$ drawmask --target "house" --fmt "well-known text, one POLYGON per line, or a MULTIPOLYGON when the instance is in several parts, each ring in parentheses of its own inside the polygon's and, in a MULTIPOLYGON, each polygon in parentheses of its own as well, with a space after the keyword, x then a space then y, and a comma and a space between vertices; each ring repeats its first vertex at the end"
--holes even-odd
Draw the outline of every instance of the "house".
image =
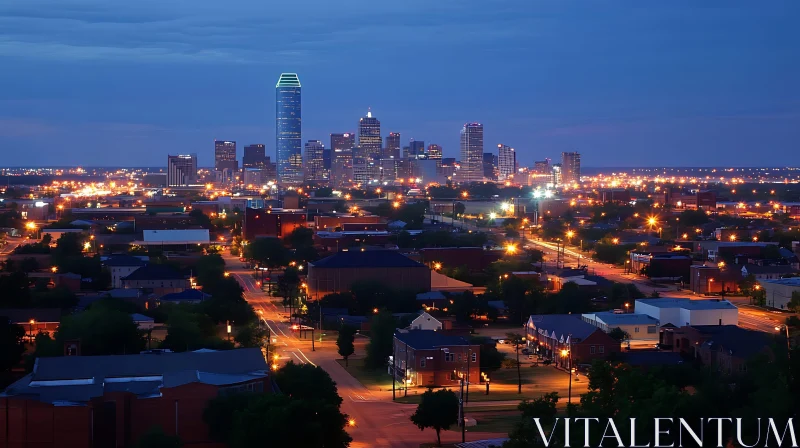
POLYGON ((481 382, 480 367, 480 345, 471 342, 466 338, 431 330, 415 330, 397 330, 394 335, 394 342, 393 353, 389 367, 390 375, 394 369, 395 378, 402 384, 407 383, 411 386, 428 387, 458 384, 461 377, 473 384, 481 382))
POLYGON ((746 278, 747 276, 752 275, 759 280, 766 280, 779 279, 789 275, 799 273, 796 269, 789 265, 771 265, 763 266, 756 264, 746 264, 741 267, 742 278, 746 278))
POLYGON ((787 309, 793 293, 800 293, 800 277, 785 278, 770 280, 760 280, 759 285, 765 291, 766 306, 779 309, 787 309))
POLYGON ((143 260, 142 258, 128 255, 113 255, 101 261, 102 265, 108 269, 111 275, 111 284, 113 288, 122 288, 122 279, 141 267, 147 265, 147 261, 143 260))
POLYGON ((200 290, 194 289, 187 289, 181 292, 165 294, 158 299, 158 303, 188 303, 192 304, 199 303, 210 298, 211 295, 204 293, 200 290))
POLYGON ((695 300, 680 298, 652 298, 648 299, 636 299, 634 306, 634 312, 647 315, 659 321, 661 325, 671 324, 676 327, 682 327, 692 325, 738 325, 738 308, 729 301, 717 299, 701 300, 695 300))
POLYGON ((596 282, 585 279, 587 273, 586 269, 563 268, 563 269, 548 270, 546 271, 548 286, 552 291, 557 292, 561 290, 564 284, 571 282, 577 284, 578 286, 593 287, 597 286, 596 282))
POLYGON ((431 292, 420 293, 416 295, 416 300, 421 303, 423 308, 428 309, 428 308, 435 309, 441 309, 445 307, 449 304, 449 298, 440 291, 429 291, 431 292))
POLYGON ((571 360, 573 365, 591 362, 596 359, 604 359, 611 354, 620 352, 620 343, 612 338, 605 332, 599 328, 583 320, 580 315, 566 314, 554 314, 550 315, 531 315, 526 325, 526 344, 541 356, 551 359, 563 367, 569 368, 571 360))
POLYGON ((387 250, 361 250, 343 251, 309 264, 307 281, 309 298, 317 299, 334 292, 349 291, 354 283, 361 281, 377 281, 391 288, 411 290, 415 292, 430 291, 431 287, 431 272, 430 268, 395 251, 387 250))
POLYGON ((154 318, 137 313, 135 313, 130 315, 133 321, 138 327, 139 329, 145 331, 154 329, 155 323, 154 318))
POLYGON ((122 279, 122 287, 125 289, 142 289, 151 291, 159 295, 175 292, 180 292, 190 288, 190 283, 187 275, 183 274, 172 267, 168 265, 158 264, 148 264, 147 266, 141 267, 122 279))
POLYGON ((748 362, 758 355, 763 354, 772 355, 769 348, 773 338, 770 334, 759 331, 745 329, 734 325, 694 325, 681 328, 668 329, 664 332, 663 345, 670 348, 674 351, 701 360, 705 365, 728 374, 746 371, 748 362))
POLYGON ((441 317, 437 318, 426 312, 422 312, 413 320, 409 326, 409 329, 414 330, 420 330, 443 331, 449 334, 458 334, 466 336, 470 334, 471 330, 471 326, 458 322, 454 317, 441 317))
POLYGON ((636 313, 622 313, 612 311, 600 312, 583 314, 581 319, 601 329, 607 333, 616 328, 623 330, 631 341, 651 341, 658 342, 659 336, 659 321, 649 315, 636 313))
POLYGON ((133 446, 141 436, 155 426, 160 426, 166 434, 178 436, 186 446, 215 447, 203 418, 203 412, 208 401, 222 394, 247 391, 268 392, 272 390, 267 364, 259 348, 216 351, 99 356, 73 356, 38 358, 32 372, 8 387, 0 396, 0 446, 37 446, 96 447, 133 446))

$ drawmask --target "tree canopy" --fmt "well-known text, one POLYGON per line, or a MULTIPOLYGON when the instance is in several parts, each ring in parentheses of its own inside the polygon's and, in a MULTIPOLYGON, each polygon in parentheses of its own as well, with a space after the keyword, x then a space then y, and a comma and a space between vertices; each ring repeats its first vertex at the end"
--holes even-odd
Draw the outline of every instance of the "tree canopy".
POLYGON ((410 418, 413 424, 422 430, 429 428, 436 430, 437 440, 437 446, 441 446, 440 430, 446 430, 458 423, 459 400, 455 393, 448 389, 442 389, 435 391, 429 389, 422 394, 420 403, 414 413, 410 418))

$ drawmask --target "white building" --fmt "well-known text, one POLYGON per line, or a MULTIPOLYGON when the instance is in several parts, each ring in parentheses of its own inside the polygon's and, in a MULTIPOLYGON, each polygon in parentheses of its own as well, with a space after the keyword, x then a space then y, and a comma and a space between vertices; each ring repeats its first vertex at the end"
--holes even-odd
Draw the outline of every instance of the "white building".
POLYGON ((140 257, 138 257, 127 255, 114 255, 101 261, 102 265, 110 271, 111 277, 112 288, 123 288, 122 279, 133 273, 134 271, 147 264, 147 262, 140 257))
POLYGON ((729 301, 716 299, 704 300, 695 300, 680 298, 654 298, 652 299, 639 299, 635 301, 635 312, 647 315, 659 321, 661 326, 671 324, 677 327, 700 325, 738 325, 738 308, 729 301))
POLYGON ((201 244, 209 244, 210 240, 209 229, 184 229, 180 230, 143 230, 143 241, 134 242, 139 245, 178 245, 201 244))
POLYGON ((658 342, 659 338, 659 329, 660 323, 657 319, 646 314, 634 313, 621 313, 609 311, 607 312, 588 313, 581 316, 583 320, 601 329, 607 333, 616 328, 619 328, 627 333, 631 341, 653 341, 658 342))
POLYGON ((426 312, 423 312, 416 318, 412 321, 409 328, 413 330, 429 330, 438 331, 442 330, 443 326, 442 322, 441 322, 426 312))

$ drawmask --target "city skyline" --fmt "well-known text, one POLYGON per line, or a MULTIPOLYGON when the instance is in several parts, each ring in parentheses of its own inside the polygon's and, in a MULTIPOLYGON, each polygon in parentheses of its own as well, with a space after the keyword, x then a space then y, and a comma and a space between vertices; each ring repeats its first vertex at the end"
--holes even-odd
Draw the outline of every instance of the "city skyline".
POLYGON ((9 151, 4 166, 23 166, 32 164, 102 166, 114 165, 147 166, 163 165, 164 155, 197 153, 199 166, 212 166, 207 146, 214 138, 267 144, 267 154, 275 153, 271 81, 284 71, 299 72, 307 89, 302 141, 353 130, 355 121, 370 106, 389 131, 442 146, 445 157, 458 156, 458 128, 466 121, 479 121, 486 126, 486 145, 507 144, 516 149, 521 166, 568 151, 581 151, 585 166, 645 166, 716 165, 723 158, 731 166, 763 165, 764 157, 783 157, 785 164, 800 164, 794 142, 799 140, 800 94, 793 81, 800 73, 793 36, 798 33, 789 20, 800 8, 796 3, 755 5, 739 2, 715 9, 678 1, 645 9, 581 4, 535 5, 515 0, 500 7, 478 4, 466 9, 451 3, 432 5, 419 1, 363 9, 352 3, 333 6, 311 1, 308 15, 301 20, 288 13, 289 5, 265 6, 247 2, 234 9, 208 3, 199 9, 180 2, 165 10, 127 5, 104 6, 96 11, 56 6, 41 14, 36 2, 0 7, 2 55, 13 69, 0 74, 6 92, 0 97, 0 144, 9 151), (427 68, 425 77, 399 76, 393 62, 411 58, 427 68), (362 54, 374 55, 377 63, 360 67, 358 76, 352 76, 352 44, 358 44, 362 54), (482 61, 474 71, 459 70, 456 62, 467 56, 482 61), (218 30, 200 39, 193 30, 213 22, 218 30), (358 24, 349 34, 328 17, 358 24), (166 33, 163 23, 184 33, 177 43, 166 33), (401 27, 409 17, 427 17, 411 29, 401 27), (279 26, 259 26, 278 14, 286 20, 279 26), (381 19, 386 31, 364 25, 381 19), (432 39, 446 30, 448 39, 432 39), (308 43, 300 36, 314 34, 308 43), (140 33, 151 39, 142 44, 140 33))

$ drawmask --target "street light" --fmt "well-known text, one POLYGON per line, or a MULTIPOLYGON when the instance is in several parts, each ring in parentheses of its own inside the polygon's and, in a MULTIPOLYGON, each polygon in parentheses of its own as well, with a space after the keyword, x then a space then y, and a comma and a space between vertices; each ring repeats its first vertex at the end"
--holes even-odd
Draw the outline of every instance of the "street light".
POLYGON ((467 197, 468 199, 469 193, 467 191, 462 191, 461 196, 466 199, 467 197))
POLYGON ((612 243, 616 245, 617 244, 619 244, 619 238, 613 238, 612 241, 612 243))
POLYGON ((516 245, 512 244, 508 244, 506 247, 506 252, 509 254, 514 254, 517 252, 517 248, 516 245))
POLYGON ((630 304, 627 301, 625 304, 624 302, 625 310, 626 308, 626 313, 628 312, 630 304))
POLYGON ((437 262, 433 264, 434 270, 440 270, 442 268, 442 264, 438 262, 437 262))

